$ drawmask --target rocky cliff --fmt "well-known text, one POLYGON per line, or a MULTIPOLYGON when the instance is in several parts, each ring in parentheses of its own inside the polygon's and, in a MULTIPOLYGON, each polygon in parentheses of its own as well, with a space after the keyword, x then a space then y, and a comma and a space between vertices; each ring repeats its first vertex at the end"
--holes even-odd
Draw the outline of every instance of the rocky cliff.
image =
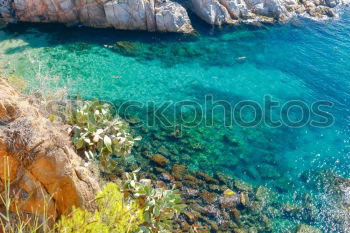
POLYGON ((113 27, 117 29, 140 30, 173 32, 190 33, 194 31, 189 18, 187 11, 192 11, 202 19, 212 25, 248 23, 257 22, 267 22, 284 21, 289 19, 294 16, 303 16, 318 19, 337 16, 335 8, 340 5, 349 4, 350 0, 181 0, 186 9, 179 3, 168 0, 0 0, 0 20, 7 22, 23 21, 36 22, 59 22, 71 25, 83 25, 93 27, 113 27))
POLYGON ((6 180, 10 180, 11 184, 10 192, 12 201, 12 209, 18 208, 22 212, 30 214, 47 214, 54 219, 61 214, 71 210, 72 206, 81 207, 88 207, 99 189, 98 183, 88 169, 82 166, 82 160, 74 151, 63 125, 55 125, 49 120, 42 116, 39 110, 35 105, 33 101, 22 96, 3 81, 0 79, 0 192, 4 191, 4 185, 6 180))
POLYGON ((350 0, 191 0, 192 4, 192 10, 201 18, 208 23, 214 25, 220 25, 225 23, 232 24, 258 22, 264 22, 285 21, 295 16, 302 16, 317 19, 324 19, 337 16, 337 12, 336 10, 337 6, 349 4, 350 0))
POLYGON ((0 0, 0 18, 7 22, 21 21, 38 22, 58 22, 70 25, 82 25, 101 28, 108 27, 113 27, 117 29, 144 30, 189 33, 194 32, 186 10, 180 4, 170 1, 146 0, 52 0, 0 0))

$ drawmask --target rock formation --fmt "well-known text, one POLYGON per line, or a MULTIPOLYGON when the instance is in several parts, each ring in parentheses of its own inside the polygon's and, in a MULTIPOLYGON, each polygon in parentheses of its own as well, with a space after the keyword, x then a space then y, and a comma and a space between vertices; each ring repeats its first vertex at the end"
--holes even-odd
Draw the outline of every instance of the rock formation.
POLYGON ((23 21, 28 22, 57 22, 64 23, 68 25, 82 25, 101 28, 109 27, 113 27, 117 29, 138 30, 189 33, 195 32, 192 26, 186 10, 193 12, 206 22, 212 25, 232 24, 262 22, 266 22, 285 21, 295 16, 301 16, 319 19, 336 16, 337 12, 334 10, 337 6, 350 4, 350 0, 233 0, 186 0, 182 2, 186 9, 178 3, 168 0, 92 0, 88 1, 78 0, 0 0, 0 20, 6 23, 11 22, 23 21))
POLYGON ((336 12, 334 9, 336 6, 349 4, 350 0, 300 0, 302 1, 294 0, 192 0, 192 9, 198 16, 211 25, 220 25, 225 23, 232 24, 258 22, 264 22, 285 21, 295 16, 301 16, 319 19, 336 16, 336 12))
POLYGON ((88 207, 99 189, 99 185, 88 169, 81 165, 83 160, 74 152, 67 134, 62 125, 55 125, 43 116, 33 102, 22 96, 0 79, 0 190, 4 190, 4 181, 9 179, 11 183, 12 209, 16 207, 25 213, 32 214, 30 213, 43 214, 47 211, 49 216, 55 218, 59 215, 71 210, 72 206, 81 207, 88 207))
POLYGON ((158 31, 173 32, 190 33, 194 31, 186 11, 180 4, 170 1, 148 0, 92 0, 88 1, 78 0, 0 0, 0 17, 7 22, 21 21, 34 22, 58 22, 70 25, 82 25, 101 28, 108 27, 113 27, 117 29, 140 30, 158 31))

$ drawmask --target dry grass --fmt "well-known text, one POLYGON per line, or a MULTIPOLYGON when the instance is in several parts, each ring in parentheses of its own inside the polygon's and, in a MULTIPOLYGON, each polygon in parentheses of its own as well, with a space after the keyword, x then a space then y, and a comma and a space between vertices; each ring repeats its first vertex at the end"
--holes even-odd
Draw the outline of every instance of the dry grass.
MULTIPOLYGON (((48 200, 44 200, 44 210, 43 214, 26 214, 21 211, 21 206, 16 205, 16 198, 19 196, 15 194, 11 190, 10 170, 9 166, 4 166, 4 177, 2 181, 2 186, 3 190, 0 195, 0 206, 2 207, 0 210, 0 231, 6 233, 28 233, 47 232, 49 233, 54 232, 53 225, 53 221, 48 215, 48 210, 47 206, 51 198, 48 200)), ((6 164, 9 164, 8 157, 6 157, 6 164)))

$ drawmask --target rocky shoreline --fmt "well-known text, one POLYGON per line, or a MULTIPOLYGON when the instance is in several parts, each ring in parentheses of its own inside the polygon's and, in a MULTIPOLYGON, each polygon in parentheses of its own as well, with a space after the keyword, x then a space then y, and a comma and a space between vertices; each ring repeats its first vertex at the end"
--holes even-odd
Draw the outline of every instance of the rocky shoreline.
MULTIPOLYGON (((151 181, 155 187, 169 190, 174 187, 180 191, 186 206, 185 212, 175 219, 172 226, 174 232, 233 232, 237 233, 278 232, 283 229, 289 232, 304 233, 302 232, 318 233, 325 229, 319 225, 319 220, 331 224, 334 232, 349 232, 350 226, 348 219, 350 204, 349 198, 350 180, 339 176, 329 170, 312 170, 304 172, 300 177, 302 184, 318 191, 318 194, 302 191, 288 184, 281 186, 288 186, 286 190, 248 183, 240 178, 230 176, 221 172, 196 171, 183 164, 188 164, 178 158, 186 156, 185 147, 200 151, 204 150, 200 143, 202 139, 194 139, 199 135, 192 131, 187 137, 181 138, 168 131, 169 134, 157 128, 141 128, 135 135, 142 135, 143 139, 135 147, 130 157, 116 159, 118 165, 112 173, 105 173, 94 163, 86 164, 74 151, 64 126, 59 122, 53 122, 41 113, 37 99, 23 96, 0 79, 0 133, 0 167, 1 172, 7 163, 11 168, 9 175, 14 182, 11 186, 15 193, 21 193, 18 203, 24 202, 23 211, 29 214, 38 211, 35 207, 42 204, 47 196, 54 195, 49 204, 49 214, 55 218, 64 213, 69 212, 72 206, 88 207, 94 195, 99 189, 100 184, 110 181, 116 182, 127 179, 126 173, 140 169, 139 179, 151 181), (288 196, 289 192, 293 197, 286 201, 282 196, 288 196), (169 141, 175 142, 177 147, 170 146, 169 141), (183 142, 192 146, 182 147, 183 142), (43 188, 42 194, 36 191, 43 188)), ((260 174, 268 175, 268 179, 278 179, 271 175, 277 172, 273 166, 260 174)), ((234 137, 229 138, 225 135, 224 140, 228 140, 237 147, 241 143, 234 137)), ((249 162, 254 164, 258 161, 249 159, 249 161, 240 160, 241 167, 247 167, 249 162)), ((7 175, 0 172, 0 180, 6 179, 7 175)), ((202 128, 198 128, 201 134, 206 135, 202 128)), ((194 160, 196 155, 187 151, 191 155, 194 160)))
POLYGON ((76 1, 70 0, 0 0, 0 24, 19 22, 57 22, 72 26, 84 26, 100 28, 105 28, 112 27, 116 29, 129 30, 140 30, 185 33, 194 33, 195 31, 187 12, 192 12, 210 25, 237 24, 265 23, 284 22, 296 16, 301 16, 320 20, 332 17, 337 17, 337 7, 350 4, 350 0, 233 0, 186 0, 182 1, 158 0, 93 0, 88 3, 80 0, 76 1))

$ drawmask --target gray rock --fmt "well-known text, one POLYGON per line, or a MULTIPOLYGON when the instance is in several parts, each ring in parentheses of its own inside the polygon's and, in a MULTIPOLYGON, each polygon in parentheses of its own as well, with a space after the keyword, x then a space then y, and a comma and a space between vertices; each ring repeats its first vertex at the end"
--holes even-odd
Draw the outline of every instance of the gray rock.
POLYGON ((0 0, 0 17, 6 22, 20 21, 37 22, 58 22, 70 25, 81 24, 86 26, 103 28, 106 27, 113 27, 117 29, 132 30, 142 30, 190 33, 194 32, 186 10, 180 4, 169 1, 139 0, 89 0, 88 2, 81 0, 0 0))
POLYGON ((194 30, 192 26, 186 10, 179 4, 174 2, 168 1, 156 5, 155 9, 156 15, 156 26, 158 31, 171 32, 175 32, 190 33, 194 32, 194 30))
POLYGON ((292 0, 191 0, 192 4, 192 9, 198 16, 211 25, 220 25, 224 23, 236 23, 241 22, 245 23, 256 22, 271 22, 272 18, 278 21, 285 21, 297 15, 310 17, 316 19, 321 19, 329 17, 335 17, 337 14, 330 9, 336 7, 339 5, 345 5, 349 4, 350 0, 306 0, 302 1, 292 0))
MULTIPOLYGON (((178 3, 167 0, 89 0, 88 2, 84 0, 0 0, 0 18, 3 24, 17 21, 36 22, 58 22, 73 25, 79 24, 92 27, 113 27, 117 29, 158 31, 171 32, 190 33, 195 32, 193 28, 186 9, 178 3)), ((346 5, 350 3, 350 0, 305 0, 301 1, 293 0, 190 0, 186 7, 188 8, 209 24, 214 25, 246 23, 250 23, 284 21, 288 20, 292 17, 298 15, 316 19, 325 19, 329 17, 337 17, 337 12, 333 9, 340 5, 346 5)))
POLYGON ((228 11, 225 6, 224 6, 217 0, 191 0, 192 6, 192 10, 202 19, 208 23, 212 25, 220 25, 224 23, 228 23, 232 21, 228 11))

